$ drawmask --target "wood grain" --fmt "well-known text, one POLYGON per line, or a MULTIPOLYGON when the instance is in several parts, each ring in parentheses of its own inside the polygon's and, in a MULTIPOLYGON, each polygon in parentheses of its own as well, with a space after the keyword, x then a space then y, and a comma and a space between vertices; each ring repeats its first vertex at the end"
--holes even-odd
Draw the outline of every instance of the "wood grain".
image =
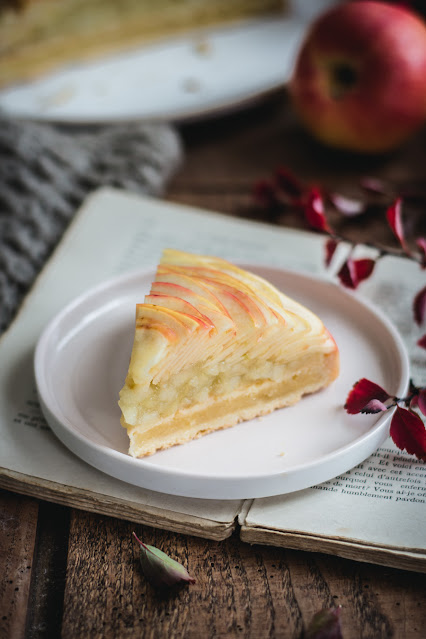
POLYGON ((70 639, 77 636, 92 637, 160 637, 196 639, 201 638, 212 639, 230 637, 264 638, 301 637, 313 615, 321 608, 342 605, 342 627, 345 639, 421 637, 426 623, 426 577, 422 575, 368 565, 327 556, 245 544, 235 536, 222 542, 212 542, 146 527, 137 527, 136 532, 145 542, 156 546, 183 564, 196 579, 196 584, 160 593, 147 583, 140 568, 137 545, 132 540, 132 524, 104 517, 73 511, 71 522, 68 568, 62 636, 70 639))
POLYGON ((39 505, 36 500, 6 492, 0 491, 0 560, 1 564, 0 595, 0 637, 6 639, 17 639, 24 636, 35 546, 39 505))
POLYGON ((38 517, 37 535, 33 563, 30 594, 29 599, 25 635, 26 639, 41 639, 45 637, 55 637, 60 635, 62 615, 64 587, 65 583, 69 525, 69 509, 62 506, 45 502, 40 502, 38 517))

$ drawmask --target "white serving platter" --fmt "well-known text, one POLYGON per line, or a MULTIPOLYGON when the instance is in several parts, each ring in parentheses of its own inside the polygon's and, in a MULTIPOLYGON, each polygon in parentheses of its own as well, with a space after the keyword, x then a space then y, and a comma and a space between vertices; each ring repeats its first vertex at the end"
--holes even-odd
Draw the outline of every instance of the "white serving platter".
POLYGON ((169 494, 207 499, 230 499, 264 497, 296 491, 328 480, 350 469, 372 454, 388 436, 390 413, 349 416, 342 407, 353 384, 361 377, 366 377, 386 388, 391 393, 403 396, 409 381, 408 359, 398 332, 380 312, 334 283, 295 272, 243 265, 266 278, 287 294, 308 306, 320 316, 336 340, 341 356, 341 372, 337 381, 325 390, 304 398, 296 405, 164 451, 143 459, 134 459, 127 454, 127 434, 120 424, 120 411, 116 401, 126 375, 133 338, 135 307, 149 290, 154 273, 148 271, 127 274, 88 291, 62 310, 48 325, 39 339, 35 355, 35 375, 42 411, 52 430, 68 449, 87 462, 107 474, 137 486, 169 494))
POLYGON ((238 108, 261 98, 285 84, 289 78, 305 27, 299 19, 284 17, 273 19, 251 20, 232 26, 194 32, 178 38, 170 39, 92 61, 63 68, 28 83, 7 87, 0 91, 0 110, 13 117, 76 124, 94 124, 140 120, 167 120, 180 121, 204 117, 238 108))

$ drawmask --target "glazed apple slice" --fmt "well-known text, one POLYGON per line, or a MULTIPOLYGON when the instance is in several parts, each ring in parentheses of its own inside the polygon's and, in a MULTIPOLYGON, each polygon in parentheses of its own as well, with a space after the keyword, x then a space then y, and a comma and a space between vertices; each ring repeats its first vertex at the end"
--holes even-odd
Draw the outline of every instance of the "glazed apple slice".
POLYGON ((238 296, 242 303, 247 306, 250 313, 262 323, 275 321, 282 316, 281 312, 283 308, 279 294, 276 291, 274 299, 268 300, 259 288, 259 293, 245 282, 234 277, 213 267, 200 265, 186 267, 178 265, 168 267, 174 272, 188 275, 200 283, 214 282, 225 287, 232 291, 234 295, 238 296))
MULTIPOLYGON (((171 297, 178 297, 192 306, 202 315, 208 317, 215 327, 218 333, 226 333, 231 332, 235 335, 235 325, 229 314, 217 298, 214 297, 208 289, 187 278, 185 282, 188 286, 183 286, 175 282, 163 281, 155 281, 151 287, 151 293, 167 295, 171 297), (193 284, 195 290, 187 288, 193 284), (201 290, 205 295, 198 294, 201 290)), ((173 276, 173 280, 177 279, 173 276)))
MULTIPOLYGON (((199 279, 190 277, 188 273, 182 272, 169 266, 160 264, 158 267, 153 286, 157 283, 166 282, 169 284, 175 284, 191 290, 193 294, 196 294, 204 299, 204 304, 211 305, 226 314, 226 310, 214 294, 205 287, 199 279)), ((190 299, 187 300, 192 303, 190 299)))
POLYGON ((193 318, 198 322, 203 324, 208 331, 216 330, 214 324, 207 316, 203 314, 194 306, 180 297, 157 293, 152 293, 144 297, 145 304, 162 307, 173 310, 193 318))
MULTIPOLYGON (((216 351, 227 344, 231 342, 231 335, 227 340, 227 332, 222 331, 218 332, 214 323, 210 318, 203 314, 192 305, 180 298, 166 295, 154 294, 150 294, 145 297, 145 303, 162 307, 162 306, 193 318, 200 323, 200 327, 205 329, 206 335, 199 339, 199 343, 189 350, 186 350, 176 354, 176 357, 168 361, 167 365, 179 369, 184 365, 188 365, 190 359, 197 355, 197 346, 203 348, 204 356, 207 359, 216 351)), ((163 370, 160 368, 155 379, 161 377, 163 370)), ((225 322, 230 318, 225 317, 225 322)), ((216 313, 222 318, 222 314, 216 313)), ((207 309, 208 312, 212 310, 207 309)))
MULTIPOLYGON (((238 343, 233 341, 232 346, 224 347, 222 355, 226 357, 231 356, 233 360, 256 353, 260 355, 271 356, 270 342, 274 339, 272 328, 276 323, 287 324, 287 340, 291 342, 306 332, 310 325, 306 319, 301 318, 289 310, 285 310, 282 306, 274 308, 269 307, 245 284, 241 284, 239 290, 236 286, 240 283, 232 277, 213 269, 202 267, 182 267, 178 266, 169 266, 169 274, 179 275, 191 281, 191 286, 202 286, 205 295, 206 289, 210 290, 231 315, 237 327, 238 343), (245 336, 250 334, 254 328, 260 329, 268 325, 267 336, 262 332, 258 333, 255 340, 251 339, 249 343, 245 336)), ((276 293, 276 299, 280 299, 279 293, 276 293)), ((291 306, 290 299, 288 306, 291 306)))
POLYGON ((214 257, 206 256, 194 256, 188 253, 177 251, 173 249, 164 249, 161 261, 162 265, 182 266, 186 268, 205 268, 214 269, 219 276, 228 276, 232 277, 238 281, 238 285, 245 289, 249 286, 252 293, 259 293, 261 298, 265 299, 274 306, 281 307, 281 297, 279 292, 268 282, 262 278, 250 272, 246 271, 223 259, 214 257))
POLYGON ((294 316, 302 316, 315 330, 319 328, 321 324, 316 315, 284 294, 263 278, 251 272, 242 269, 220 258, 205 256, 194 256, 188 253, 177 251, 173 249, 166 249, 163 253, 161 264, 165 268, 173 269, 194 274, 201 274, 203 269, 209 269, 210 278, 213 270, 217 273, 217 277, 226 283, 228 276, 236 280, 235 287, 250 292, 254 299, 262 301, 263 305, 268 305, 270 311, 285 319, 290 326, 294 325, 294 316))
POLYGON ((189 278, 175 278, 173 271, 160 274, 165 278, 162 280, 157 280, 152 283, 150 292, 153 294, 163 294, 181 298, 197 308, 201 305, 207 306, 216 309, 220 308, 220 302, 216 299, 212 299, 212 296, 208 290, 202 288, 189 278), (185 287, 182 283, 176 283, 180 279, 185 283, 185 287), (173 274, 173 277, 168 276, 173 274))

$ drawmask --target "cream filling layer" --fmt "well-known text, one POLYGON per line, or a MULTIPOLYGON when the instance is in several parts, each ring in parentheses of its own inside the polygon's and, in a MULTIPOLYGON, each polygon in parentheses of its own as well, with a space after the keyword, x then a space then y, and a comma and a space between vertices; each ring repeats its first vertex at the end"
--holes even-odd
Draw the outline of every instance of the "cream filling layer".
MULTIPOLYGON (((316 359, 322 360, 325 353, 311 351, 286 363, 262 359, 252 360, 244 357, 230 368, 227 362, 206 363, 198 362, 163 381, 159 384, 135 384, 129 375, 120 394, 119 404, 125 422, 131 425, 139 424, 139 428, 148 429, 159 420, 175 414, 180 409, 186 409, 195 404, 202 404, 211 399, 215 400, 219 397, 231 394, 240 388, 244 389, 270 381, 276 384, 289 379, 308 364, 316 370, 316 359)), ((322 376, 319 369, 317 375, 322 376)))
POLYGON ((302 395, 314 392, 329 384, 337 376, 338 360, 335 354, 317 353, 292 363, 284 369, 281 365, 282 375, 280 380, 265 380, 250 381, 246 378, 244 383, 223 395, 207 391, 190 403, 171 414, 168 411, 154 420, 145 419, 140 423, 128 423, 124 416, 121 424, 127 428, 130 441, 129 453, 136 458, 149 455, 159 450, 200 437, 212 431, 229 427, 239 422, 269 413, 276 409, 296 403, 302 395))

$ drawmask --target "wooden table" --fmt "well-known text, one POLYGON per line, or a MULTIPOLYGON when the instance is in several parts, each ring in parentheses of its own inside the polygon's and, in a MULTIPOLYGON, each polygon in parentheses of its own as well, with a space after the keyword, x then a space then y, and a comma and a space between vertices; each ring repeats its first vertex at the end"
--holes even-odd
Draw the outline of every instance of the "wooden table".
MULTIPOLYGON (((196 639, 226 637, 300 637, 316 610, 341 604, 344 639, 425 637, 426 621, 426 575, 360 563, 324 555, 243 544, 236 535, 223 542, 214 542, 136 525, 137 532, 143 539, 183 562, 197 581, 194 585, 159 595, 143 578, 138 561, 138 550, 131 536, 136 524, 80 511, 3 491, 0 495, 0 638, 41 637, 88 638, 163 637, 196 639)), ((279 92, 264 103, 225 117, 184 126, 182 132, 186 147, 186 162, 166 193, 168 199, 240 216, 269 217, 253 207, 251 192, 254 181, 271 176, 278 165, 289 166, 304 179, 352 193, 362 175, 369 174, 389 178, 394 184, 426 180, 426 137, 425 132, 390 156, 368 160, 323 150, 298 128, 284 94, 279 92)), ((340 229, 355 239, 392 242, 392 237, 380 214, 355 221, 336 221, 340 229)), ((304 226, 297 213, 285 213, 270 220, 287 226, 304 226)), ((426 216, 419 216, 415 224, 424 226, 426 216)))

